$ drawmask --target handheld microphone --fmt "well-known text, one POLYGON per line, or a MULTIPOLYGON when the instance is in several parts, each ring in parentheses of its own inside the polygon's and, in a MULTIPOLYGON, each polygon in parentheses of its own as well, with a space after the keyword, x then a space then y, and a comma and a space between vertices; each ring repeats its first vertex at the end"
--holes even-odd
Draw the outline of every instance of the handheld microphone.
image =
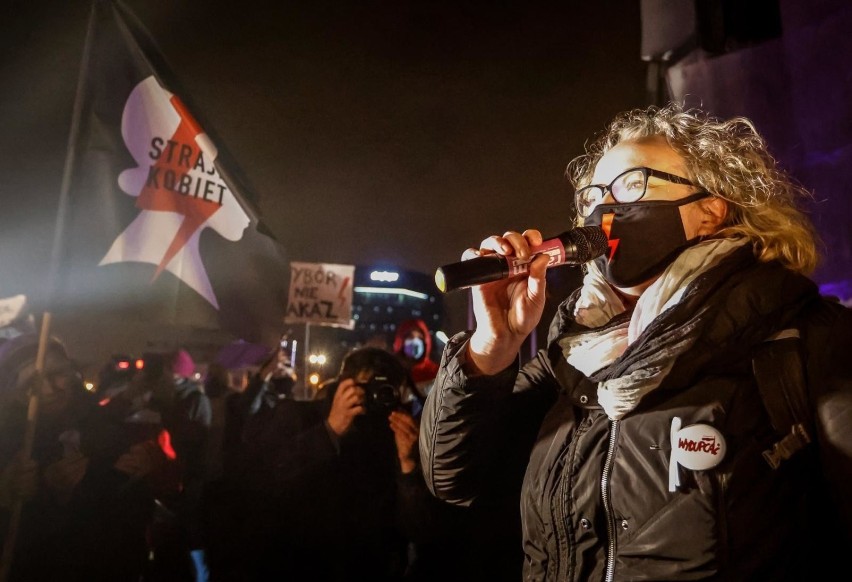
POLYGON ((523 260, 516 257, 507 257, 496 254, 483 256, 442 266, 437 269, 435 275, 435 283, 440 291, 446 292, 491 282, 528 273, 530 263, 539 254, 549 254, 548 268, 565 264, 581 264, 598 257, 608 251, 608 240, 602 229, 596 226, 587 226, 567 231, 555 237, 543 241, 541 245, 531 248, 531 258, 523 260))

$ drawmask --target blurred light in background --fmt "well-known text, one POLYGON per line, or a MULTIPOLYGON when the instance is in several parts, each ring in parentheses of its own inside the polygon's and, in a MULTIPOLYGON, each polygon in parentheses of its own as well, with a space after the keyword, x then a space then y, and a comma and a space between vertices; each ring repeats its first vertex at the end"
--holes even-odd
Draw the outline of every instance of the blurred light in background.
POLYGON ((383 282, 396 282, 399 278, 399 273, 388 271, 372 271, 370 274, 370 278, 372 281, 383 282))
POLYGON ((368 287, 361 286, 352 288, 355 293, 370 294, 370 293, 377 294, 393 294, 402 295, 425 300, 429 298, 427 294, 418 292, 403 288, 377 287, 368 287))

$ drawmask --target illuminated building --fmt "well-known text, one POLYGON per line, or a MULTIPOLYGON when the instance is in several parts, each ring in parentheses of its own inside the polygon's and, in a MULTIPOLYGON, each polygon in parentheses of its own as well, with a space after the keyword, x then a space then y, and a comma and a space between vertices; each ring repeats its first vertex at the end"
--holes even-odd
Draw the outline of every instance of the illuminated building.
MULTIPOLYGON (((297 366, 307 366, 308 372, 319 371, 322 379, 335 376, 344 355, 354 347, 373 346, 391 350, 397 325, 404 320, 414 318, 423 320, 432 333, 433 359, 439 358, 443 343, 435 337, 435 333, 441 330, 444 318, 442 296, 436 287, 432 275, 388 267, 356 266, 354 277, 352 312, 353 329, 311 325, 308 335, 306 351, 298 348, 297 366), (312 364, 309 360, 310 355, 326 355, 326 363, 318 364, 316 356, 312 364)), ((302 336, 301 326, 293 326, 294 337, 302 336)))

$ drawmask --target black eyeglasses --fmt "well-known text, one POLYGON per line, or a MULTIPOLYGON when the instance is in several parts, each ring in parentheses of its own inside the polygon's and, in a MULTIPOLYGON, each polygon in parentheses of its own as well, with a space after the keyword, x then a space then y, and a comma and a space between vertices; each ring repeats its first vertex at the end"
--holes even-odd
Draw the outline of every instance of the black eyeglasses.
POLYGON ((582 218, 588 217, 592 212, 602 201, 608 192, 612 194, 613 198, 620 203, 630 203, 639 201, 646 193, 648 176, 653 176, 677 184, 696 186, 689 180, 669 173, 645 167, 630 168, 619 175, 608 185, 591 185, 578 189, 575 194, 575 203, 577 211, 582 218))

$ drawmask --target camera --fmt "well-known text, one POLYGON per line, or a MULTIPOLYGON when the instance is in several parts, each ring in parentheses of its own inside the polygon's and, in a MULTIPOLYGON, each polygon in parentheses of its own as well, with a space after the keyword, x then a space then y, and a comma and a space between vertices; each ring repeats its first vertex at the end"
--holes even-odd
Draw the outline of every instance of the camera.
POLYGON ((365 398, 364 403, 367 414, 382 414, 386 415, 396 409, 400 404, 400 388, 389 381, 388 377, 382 376, 374 376, 369 382, 357 384, 365 391, 365 398))

